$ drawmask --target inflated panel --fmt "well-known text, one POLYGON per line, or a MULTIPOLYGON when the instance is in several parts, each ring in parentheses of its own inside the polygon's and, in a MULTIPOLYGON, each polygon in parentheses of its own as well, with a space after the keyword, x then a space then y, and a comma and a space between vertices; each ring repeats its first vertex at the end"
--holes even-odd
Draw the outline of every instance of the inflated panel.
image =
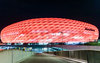
POLYGON ((86 42, 93 41, 98 39, 99 33, 97 27, 96 27, 93 25, 83 22, 75 20, 68 19, 62 18, 38 18, 34 19, 31 19, 18 22, 10 25, 4 28, 1 32, 1 38, 2 42, 7 43, 42 43, 49 42, 47 43, 54 42, 52 43, 59 42, 86 42))

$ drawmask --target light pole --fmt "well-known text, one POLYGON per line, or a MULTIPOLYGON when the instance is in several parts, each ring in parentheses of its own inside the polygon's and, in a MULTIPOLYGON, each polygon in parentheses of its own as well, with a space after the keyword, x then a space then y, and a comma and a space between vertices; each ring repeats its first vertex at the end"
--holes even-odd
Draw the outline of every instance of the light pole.
POLYGON ((62 48, 61 55, 63 55, 63 32, 59 32, 62 34, 61 40, 62 38, 62 43, 61 44, 62 48))

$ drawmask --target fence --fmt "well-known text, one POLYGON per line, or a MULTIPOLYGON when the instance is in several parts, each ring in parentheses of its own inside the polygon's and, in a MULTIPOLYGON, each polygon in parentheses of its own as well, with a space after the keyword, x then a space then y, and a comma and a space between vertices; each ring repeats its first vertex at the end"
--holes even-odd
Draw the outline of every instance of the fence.
POLYGON ((100 51, 96 51, 88 50, 79 50, 77 51, 60 51, 52 52, 48 52, 46 53, 53 54, 59 56, 67 57, 72 58, 85 60, 89 63, 100 63, 100 51))
POLYGON ((31 52, 26 51, 16 50, 6 50, 4 51, 0 51, 0 63, 17 63, 32 55, 34 54, 34 53, 30 51, 31 52))

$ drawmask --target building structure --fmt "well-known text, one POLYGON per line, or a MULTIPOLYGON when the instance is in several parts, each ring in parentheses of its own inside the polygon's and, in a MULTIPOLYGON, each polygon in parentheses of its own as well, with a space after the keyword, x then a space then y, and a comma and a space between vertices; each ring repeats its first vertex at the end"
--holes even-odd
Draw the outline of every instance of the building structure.
POLYGON ((73 42, 89 42, 93 41, 98 40, 99 35, 99 31, 98 31, 97 27, 91 24, 75 20, 68 19, 62 18, 36 18, 34 19, 30 19, 21 21, 10 25, 4 28, 1 32, 1 39, 3 43, 58 43, 73 42))

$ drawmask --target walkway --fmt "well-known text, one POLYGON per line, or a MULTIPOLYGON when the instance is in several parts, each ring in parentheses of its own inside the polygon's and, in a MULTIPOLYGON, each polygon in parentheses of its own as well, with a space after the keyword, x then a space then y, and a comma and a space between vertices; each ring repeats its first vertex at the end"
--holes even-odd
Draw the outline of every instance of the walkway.
MULTIPOLYGON (((34 55, 19 63, 69 63, 71 62, 64 59, 51 55, 45 54, 37 54, 39 55, 34 55)), ((75 63, 76 63, 76 62, 75 61, 75 63)))

